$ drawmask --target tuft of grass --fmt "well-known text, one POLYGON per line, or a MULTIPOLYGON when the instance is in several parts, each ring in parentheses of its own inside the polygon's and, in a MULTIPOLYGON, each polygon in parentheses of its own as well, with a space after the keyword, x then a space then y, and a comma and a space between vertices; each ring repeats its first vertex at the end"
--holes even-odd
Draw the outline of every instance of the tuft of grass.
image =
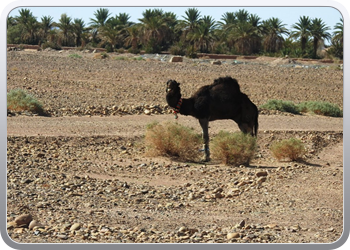
POLYGON ((256 138, 251 136, 251 135, 240 132, 231 133, 224 131, 220 131, 214 138, 211 143, 212 155, 213 159, 221 160, 223 164, 228 165, 250 164, 248 163, 254 155, 256 148, 256 138))
POLYGON ((277 110, 283 112, 287 112, 295 114, 299 114, 299 108, 293 102, 289 101, 278 100, 272 99, 274 100, 270 100, 265 104, 261 105, 260 108, 271 110, 277 110))
POLYGON ((303 159, 302 158, 306 152, 305 146, 304 145, 301 140, 294 138, 289 138, 291 139, 287 139, 277 142, 275 142, 271 145, 270 149, 275 158, 280 161, 297 161, 301 159, 303 159))
POLYGON ((128 58, 123 56, 119 56, 115 57, 115 60, 128 60, 128 58))
POLYGON ((72 58, 81 58, 83 57, 75 53, 74 54, 70 54, 69 57, 72 58))
POLYGON ((309 112, 320 115, 335 117, 341 117, 343 116, 343 112, 337 105, 326 102, 312 101, 305 101, 307 102, 303 102, 298 105, 300 111, 303 112, 309 112))
POLYGON ((176 123, 167 122, 165 123, 159 123, 155 122, 150 124, 146 127, 145 139, 146 153, 149 156, 159 156, 176 157, 181 160, 188 161, 194 161, 198 160, 200 154, 198 150, 201 143, 201 137, 194 133, 193 129, 184 126, 176 123))
POLYGON ((18 112, 19 111, 28 111, 34 113, 36 113, 41 115, 45 114, 41 103, 35 98, 31 95, 25 92, 24 90, 20 89, 14 89, 7 93, 7 109, 9 110, 18 112))

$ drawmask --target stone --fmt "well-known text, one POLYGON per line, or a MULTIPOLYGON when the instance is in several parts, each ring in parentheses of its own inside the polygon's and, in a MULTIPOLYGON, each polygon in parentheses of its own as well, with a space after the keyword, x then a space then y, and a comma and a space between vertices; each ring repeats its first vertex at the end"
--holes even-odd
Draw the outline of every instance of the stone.
POLYGON ((256 175, 258 177, 267 176, 268 175, 267 171, 259 171, 261 172, 257 172, 256 175))
POLYGON ((211 64, 214 65, 221 65, 222 64, 221 61, 212 61, 211 64))
POLYGON ((79 223, 75 223, 70 227, 70 231, 75 231, 80 229, 81 228, 81 224, 79 223))
POLYGON ((14 220, 15 222, 18 226, 21 225, 29 225, 29 223, 33 220, 32 215, 28 214, 23 214, 19 216, 14 220))
POLYGON ((169 62, 183 62, 183 58, 180 56, 174 56, 170 58, 169 62))
POLYGON ((238 238, 240 238, 240 234, 235 232, 233 233, 229 233, 227 234, 227 238, 228 240, 238 238))
POLYGON ((37 220, 32 220, 29 224, 28 228, 30 229, 28 230, 31 230, 35 228, 36 227, 43 227, 42 223, 41 225, 37 220))

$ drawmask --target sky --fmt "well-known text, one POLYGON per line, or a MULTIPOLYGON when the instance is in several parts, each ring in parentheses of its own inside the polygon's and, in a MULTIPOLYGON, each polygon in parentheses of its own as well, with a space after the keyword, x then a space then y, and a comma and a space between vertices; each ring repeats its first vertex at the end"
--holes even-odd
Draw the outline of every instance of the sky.
MULTIPOLYGON (((340 22, 341 14, 338 10, 332 7, 196 7, 200 12, 202 16, 209 15, 217 21, 221 20, 223 14, 227 12, 235 12, 241 9, 245 9, 251 14, 257 14, 262 20, 266 20, 272 17, 275 17, 280 19, 287 29, 290 29, 293 24, 297 23, 300 17, 305 15, 311 18, 321 18, 330 29, 331 34, 335 25, 340 22)), ((12 10, 9 15, 14 17, 19 15, 19 10, 22 8, 29 8, 39 22, 42 16, 52 16, 54 21, 58 22, 60 15, 64 13, 73 18, 82 18, 87 26, 91 22, 90 18, 95 18, 94 14, 100 7, 31 7, 22 6, 24 7, 19 7, 12 10)), ((142 18, 142 13, 147 9, 159 8, 166 12, 170 11, 175 13, 178 19, 183 19, 185 12, 189 7, 103 7, 108 9, 112 16, 118 15, 120 13, 127 13, 131 17, 130 21, 137 22, 139 18, 142 18)))

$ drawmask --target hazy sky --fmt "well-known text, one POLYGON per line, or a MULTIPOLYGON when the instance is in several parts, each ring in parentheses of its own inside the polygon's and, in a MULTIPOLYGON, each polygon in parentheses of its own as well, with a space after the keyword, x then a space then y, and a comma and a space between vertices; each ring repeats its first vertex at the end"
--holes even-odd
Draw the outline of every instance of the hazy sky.
MULTIPOLYGON (((298 22, 300 16, 307 16, 311 18, 321 18, 327 26, 329 26, 332 33, 335 24, 339 22, 342 14, 336 9, 331 7, 197 7, 202 16, 209 15, 213 17, 217 21, 219 22, 225 12, 235 12, 240 9, 246 9, 249 13, 258 15, 262 20, 266 20, 272 17, 276 17, 280 19, 287 29, 291 29, 291 25, 292 25, 298 22)), ((27 7, 23 7, 17 8, 11 11, 9 15, 12 16, 18 16, 20 8, 27 8, 31 10, 33 14, 39 22, 41 17, 50 15, 55 21, 59 20, 60 16, 64 13, 73 18, 82 18, 87 26, 90 22, 90 18, 95 18, 94 14, 99 7, 27 7)), ((138 19, 142 17, 142 13, 147 9, 159 8, 165 11, 170 11, 175 13, 179 19, 183 19, 185 12, 189 7, 103 7, 108 9, 112 15, 110 16, 114 16, 120 13, 128 13, 131 17, 130 21, 138 22, 138 19)))

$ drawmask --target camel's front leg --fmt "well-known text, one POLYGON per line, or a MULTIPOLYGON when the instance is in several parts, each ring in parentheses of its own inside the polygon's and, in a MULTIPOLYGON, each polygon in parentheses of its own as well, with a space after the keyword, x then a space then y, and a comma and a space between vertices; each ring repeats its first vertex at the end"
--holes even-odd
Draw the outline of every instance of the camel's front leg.
POLYGON ((207 162, 210 161, 209 141, 209 134, 208 130, 209 126, 209 122, 208 119, 199 119, 199 122, 202 128, 202 135, 204 144, 203 145, 203 149, 205 154, 203 160, 203 161, 207 162))

